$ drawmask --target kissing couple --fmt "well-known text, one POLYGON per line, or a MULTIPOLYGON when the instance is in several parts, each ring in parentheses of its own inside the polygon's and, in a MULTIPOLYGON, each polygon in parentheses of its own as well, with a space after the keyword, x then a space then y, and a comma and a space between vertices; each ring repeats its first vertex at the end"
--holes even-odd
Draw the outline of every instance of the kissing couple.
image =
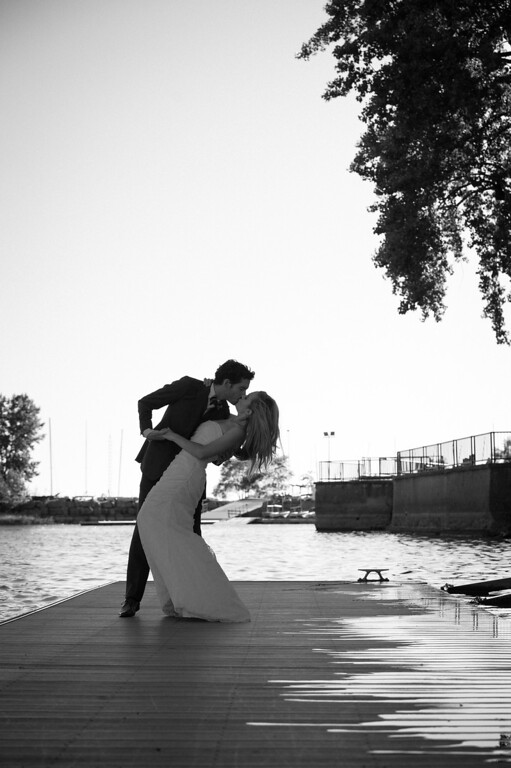
POLYGON ((266 467, 274 457, 279 436, 279 413, 276 401, 263 391, 246 393, 255 374, 246 366, 234 360, 228 360, 217 369, 214 379, 202 381, 186 376, 142 398, 138 403, 141 433, 147 439, 136 460, 141 463, 142 477, 140 485, 139 511, 129 551, 125 599, 120 612, 120 617, 133 617, 139 609, 150 570, 154 579, 157 595, 163 612, 169 616, 227 622, 242 622, 251 620, 249 614, 200 532, 200 515, 205 494, 206 468, 209 462, 220 463, 233 455, 243 461, 250 461, 250 471, 266 467), (152 411, 166 406, 166 411, 156 428, 152 429, 152 411), (228 402, 236 406, 237 415, 230 414, 228 402))

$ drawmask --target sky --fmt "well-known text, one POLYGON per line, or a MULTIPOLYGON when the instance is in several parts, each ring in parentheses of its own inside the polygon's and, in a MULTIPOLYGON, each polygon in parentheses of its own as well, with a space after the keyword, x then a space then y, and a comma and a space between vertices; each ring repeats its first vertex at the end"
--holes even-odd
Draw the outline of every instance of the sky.
MULTIPOLYGON (((256 371, 252 389, 266 389, 279 403, 282 445, 297 485, 305 472, 317 476, 319 462, 395 455, 396 451, 511 427, 508 392, 510 348, 496 345, 489 321, 483 319, 475 266, 469 254, 450 279, 444 320, 423 322, 419 313, 399 314, 390 283, 371 261, 379 241, 374 234, 373 189, 348 169, 363 128, 354 98, 326 102, 320 97, 336 72, 330 51, 305 62, 295 58, 301 46, 325 19, 322 0, 45 0, 0 0, 0 255, 2 270, 0 345, 0 394, 28 394, 40 409, 45 434, 34 453, 40 472, 29 488, 35 494, 137 496, 140 470, 134 459, 140 446, 137 399, 182 376, 211 377, 225 359, 236 358, 256 371)), ((217 468, 210 469, 208 493, 218 479, 217 468)))

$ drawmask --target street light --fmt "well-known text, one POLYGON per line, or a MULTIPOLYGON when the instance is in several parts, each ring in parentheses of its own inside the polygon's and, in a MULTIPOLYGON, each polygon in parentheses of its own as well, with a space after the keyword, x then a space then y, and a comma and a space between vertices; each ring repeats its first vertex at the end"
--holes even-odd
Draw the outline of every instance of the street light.
POLYGON ((323 433, 325 438, 327 438, 328 442, 328 480, 330 480, 330 468, 331 464, 330 457, 330 442, 331 438, 335 436, 335 432, 333 431, 328 432, 326 431, 323 433))

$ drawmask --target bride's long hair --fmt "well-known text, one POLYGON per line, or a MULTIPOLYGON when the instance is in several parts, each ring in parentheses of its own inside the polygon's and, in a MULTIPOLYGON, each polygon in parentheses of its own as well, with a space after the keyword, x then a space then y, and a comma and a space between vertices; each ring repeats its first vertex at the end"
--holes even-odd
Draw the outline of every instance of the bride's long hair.
POLYGON ((279 435, 279 411, 276 401, 263 391, 253 392, 250 404, 251 413, 248 419, 245 440, 241 452, 244 457, 251 461, 250 471, 259 470, 268 466, 275 454, 279 435))

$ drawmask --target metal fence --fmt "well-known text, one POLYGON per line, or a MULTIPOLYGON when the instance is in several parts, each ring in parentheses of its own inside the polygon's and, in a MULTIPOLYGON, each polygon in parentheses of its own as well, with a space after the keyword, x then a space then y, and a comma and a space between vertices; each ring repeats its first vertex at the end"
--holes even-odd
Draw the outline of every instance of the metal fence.
POLYGON ((339 481, 360 480, 367 479, 388 478, 397 475, 397 461, 396 457, 379 457, 377 458, 363 458, 359 460, 335 461, 325 461, 319 462, 318 482, 339 481))
POLYGON ((498 431, 486 433, 398 452, 397 457, 363 458, 359 460, 335 461, 319 461, 318 482, 389 478, 400 475, 427 471, 448 469, 494 463, 511 462, 511 432, 498 431))
POLYGON ((482 434, 398 452, 397 457, 397 474, 407 474, 434 470, 449 469, 456 467, 466 467, 484 464, 511 461, 511 432, 491 432, 482 434))

